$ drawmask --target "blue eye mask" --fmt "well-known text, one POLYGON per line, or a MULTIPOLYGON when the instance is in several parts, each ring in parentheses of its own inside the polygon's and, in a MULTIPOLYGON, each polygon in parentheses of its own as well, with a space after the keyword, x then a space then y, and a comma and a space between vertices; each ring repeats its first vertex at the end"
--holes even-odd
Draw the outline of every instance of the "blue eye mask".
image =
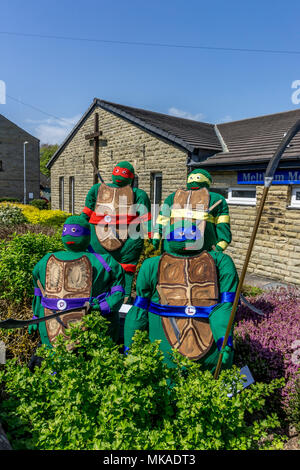
POLYGON ((70 236, 74 237, 89 236, 90 234, 90 230, 78 224, 65 224, 63 227, 62 236, 70 236))
POLYGON ((167 237, 168 240, 171 241, 183 242, 190 241, 195 241, 201 239, 202 237, 201 231, 200 231, 195 225, 184 228, 185 227, 178 227, 171 231, 167 237))

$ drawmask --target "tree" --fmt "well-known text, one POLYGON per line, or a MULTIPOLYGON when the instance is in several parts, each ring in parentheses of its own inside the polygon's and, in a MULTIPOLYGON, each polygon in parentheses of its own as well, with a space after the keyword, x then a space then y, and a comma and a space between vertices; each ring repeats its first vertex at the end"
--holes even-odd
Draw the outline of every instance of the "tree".
POLYGON ((47 144, 43 144, 40 149, 40 169, 41 173, 47 176, 50 176, 50 172, 46 167, 46 165, 58 148, 60 146, 57 144, 51 145, 47 144))

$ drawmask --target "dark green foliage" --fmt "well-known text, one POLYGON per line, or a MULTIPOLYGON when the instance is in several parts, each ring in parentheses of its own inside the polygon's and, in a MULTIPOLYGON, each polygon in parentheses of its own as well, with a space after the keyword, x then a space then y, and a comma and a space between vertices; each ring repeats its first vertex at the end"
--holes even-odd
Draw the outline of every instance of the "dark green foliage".
MULTIPOLYGON (((288 416, 291 423, 295 426, 298 433, 300 436, 300 369, 297 374, 294 393, 290 402, 290 404, 288 412, 288 416)), ((299 440, 300 442, 300 438, 299 436, 299 440)))
POLYGON ((260 288, 255 286, 247 285, 243 285, 242 290, 242 294, 247 297, 255 297, 263 293, 263 290, 260 288))
POLYGON ((230 398, 227 393, 243 388, 240 384, 233 386, 238 381, 239 373, 237 369, 222 371, 219 380, 215 381, 210 373, 201 371, 201 367, 177 354, 175 358, 178 368, 168 369, 164 363, 158 342, 150 343, 145 332, 136 334, 128 356, 121 355, 118 348, 106 335, 106 321, 100 316, 95 314, 84 317, 85 331, 78 325, 71 328, 69 341, 76 344, 76 349, 69 353, 61 337, 55 350, 41 348, 37 354, 43 358, 41 366, 32 373, 27 368, 19 366, 14 360, 8 362, 0 377, 3 388, 3 399, 0 409, 0 418, 14 449, 88 450, 92 449, 124 450, 251 449, 280 447, 279 438, 274 435, 271 443, 266 439, 270 430, 279 424, 275 415, 255 420, 253 415, 264 408, 265 398, 282 383, 277 380, 268 385, 255 384, 230 398))
POLYGON ((0 198, 0 203, 3 202, 20 202, 18 198, 11 198, 7 197, 4 197, 0 198))
POLYGON ((44 210, 49 209, 49 204, 46 200, 42 199, 34 199, 30 202, 30 206, 31 205, 38 208, 40 210, 44 210))
POLYGON ((0 225, 9 226, 23 224, 27 222, 27 220, 22 211, 19 207, 13 206, 8 204, 6 205, 0 205, 0 225))
POLYGON ((46 166, 46 165, 50 159, 59 147, 58 144, 52 145, 45 144, 41 146, 40 151, 40 169, 41 173, 47 176, 50 176, 50 172, 46 166))
POLYGON ((21 235, 15 235, 10 241, 4 240, 0 241, 0 299, 5 299, 13 304, 29 303, 33 296, 32 271, 35 265, 46 253, 57 251, 63 249, 60 235, 58 234, 51 237, 43 234, 28 233, 21 235))

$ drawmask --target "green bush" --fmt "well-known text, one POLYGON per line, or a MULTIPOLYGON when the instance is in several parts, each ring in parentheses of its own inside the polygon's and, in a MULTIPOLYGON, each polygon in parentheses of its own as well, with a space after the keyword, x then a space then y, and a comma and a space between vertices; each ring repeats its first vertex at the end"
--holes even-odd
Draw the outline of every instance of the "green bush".
POLYGON ((23 224, 27 222, 27 220, 22 211, 19 207, 13 206, 6 204, 8 205, 0 205, 0 225, 4 225, 7 226, 23 224))
POLYGON ((263 290, 260 288, 255 286, 247 285, 243 285, 242 290, 242 294, 247 297, 255 297, 261 294, 263 294, 263 290))
POLYGON ((18 198, 14 198, 4 197, 2 198, 0 198, 0 203, 3 202, 20 202, 18 198))
POLYGON ((53 236, 49 236, 42 234, 28 233, 21 235, 16 235, 9 241, 6 240, 0 241, 0 299, 5 299, 13 304, 19 304, 23 302, 31 301, 33 294, 32 271, 35 265, 46 253, 56 251, 63 249, 63 245, 59 234, 53 236))
POLYGON ((273 415, 259 417, 259 413, 263 413, 266 398, 282 383, 278 380, 266 385, 257 383, 239 393, 242 387, 239 383, 239 371, 235 369, 222 371, 218 380, 214 380, 210 373, 201 371, 201 367, 176 353, 177 368, 167 369, 158 342, 150 343, 146 333, 137 332, 128 356, 121 355, 118 348, 106 334, 106 321, 99 315, 87 315, 83 320, 85 327, 74 325, 69 331, 69 341, 76 344, 76 351, 68 352, 65 341, 60 337, 55 351, 42 347, 37 354, 43 358, 40 368, 35 368, 33 373, 17 364, 15 360, 8 361, 0 376, 3 389, 0 410, 0 420, 14 449, 59 450, 200 450, 208 449, 219 450, 282 448, 281 439, 274 434, 270 441, 269 432, 279 425, 277 417, 273 415), (230 398, 228 392, 234 392, 230 398))
MULTIPOLYGON (((295 390, 289 406, 288 415, 290 422, 295 426, 298 433, 300 436, 300 368, 297 374, 295 386, 295 390)), ((299 436, 299 440, 300 442, 300 438, 299 436)))
POLYGON ((49 209, 49 204, 46 200, 42 199, 34 199, 30 202, 30 206, 31 205, 38 208, 40 210, 45 210, 49 209))

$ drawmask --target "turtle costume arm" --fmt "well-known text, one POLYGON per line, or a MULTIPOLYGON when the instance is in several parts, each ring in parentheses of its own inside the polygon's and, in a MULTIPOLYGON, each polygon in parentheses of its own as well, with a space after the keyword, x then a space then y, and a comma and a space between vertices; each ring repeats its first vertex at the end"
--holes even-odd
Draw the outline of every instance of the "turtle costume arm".
MULTIPOLYGON (((34 295, 32 303, 33 318, 40 318, 41 306, 41 297, 39 296, 34 295)), ((34 289, 38 289, 38 285, 37 281, 40 280, 40 275, 39 270, 41 261, 36 264, 33 270, 33 283, 34 289)), ((29 334, 30 334, 38 329, 38 325, 36 324, 32 324, 34 325, 29 325, 28 330, 29 334)))
POLYGON ((213 192, 210 192, 210 206, 211 206, 220 200, 222 201, 212 210, 211 215, 213 216, 217 242, 215 246, 217 251, 224 251, 231 242, 232 238, 230 226, 230 219, 228 206, 226 201, 223 196, 213 192))
POLYGON ((81 214, 81 215, 85 220, 89 221, 90 218, 95 208, 96 204, 97 196, 100 183, 97 183, 91 187, 86 197, 85 204, 85 206, 81 214))
MULTIPOLYGON (((111 280, 110 287, 110 291, 106 297, 106 298, 99 301, 95 298, 93 303, 92 310, 100 310, 103 315, 107 315, 113 313, 118 313, 119 310, 124 300, 124 288, 125 284, 124 271, 118 262, 117 262, 110 256, 101 255, 109 265, 110 270, 109 272, 111 280)), ((103 281, 99 275, 94 282, 94 287, 99 293, 99 288, 103 281)), ((97 272, 101 273, 101 269, 97 272)))
POLYGON ((136 211, 141 221, 141 231, 143 234, 143 238, 151 238, 151 229, 152 231, 151 222, 151 203, 149 198, 146 192, 138 188, 133 188, 134 193, 135 195, 135 199, 136 211))
MULTIPOLYGON (((157 269, 158 263, 154 260, 160 257, 149 258, 144 261, 138 273, 136 284, 136 295, 137 293, 136 301, 139 297, 150 301, 156 290, 157 274, 157 269)), ((137 330, 143 331, 148 330, 149 323, 148 310, 134 305, 130 309, 126 315, 124 329, 124 343, 125 349, 129 348, 132 342, 132 338, 137 330)))
POLYGON ((171 193, 165 200, 161 208, 158 216, 155 222, 155 224, 152 241, 152 242, 156 251, 159 247, 160 242, 164 235, 166 228, 168 228, 170 223, 171 209, 173 205, 174 195, 176 193, 171 193))
MULTIPOLYGON (((216 264, 218 275, 220 292, 235 292, 237 288, 239 279, 235 266, 230 256, 219 252, 211 252, 216 264)), ((221 349, 223 340, 231 313, 232 305, 233 302, 224 302, 217 305, 209 315, 209 321, 213 336, 218 348, 221 349)), ((223 364, 227 367, 231 367, 233 359, 232 334, 231 330, 231 334, 223 355, 223 364)))

